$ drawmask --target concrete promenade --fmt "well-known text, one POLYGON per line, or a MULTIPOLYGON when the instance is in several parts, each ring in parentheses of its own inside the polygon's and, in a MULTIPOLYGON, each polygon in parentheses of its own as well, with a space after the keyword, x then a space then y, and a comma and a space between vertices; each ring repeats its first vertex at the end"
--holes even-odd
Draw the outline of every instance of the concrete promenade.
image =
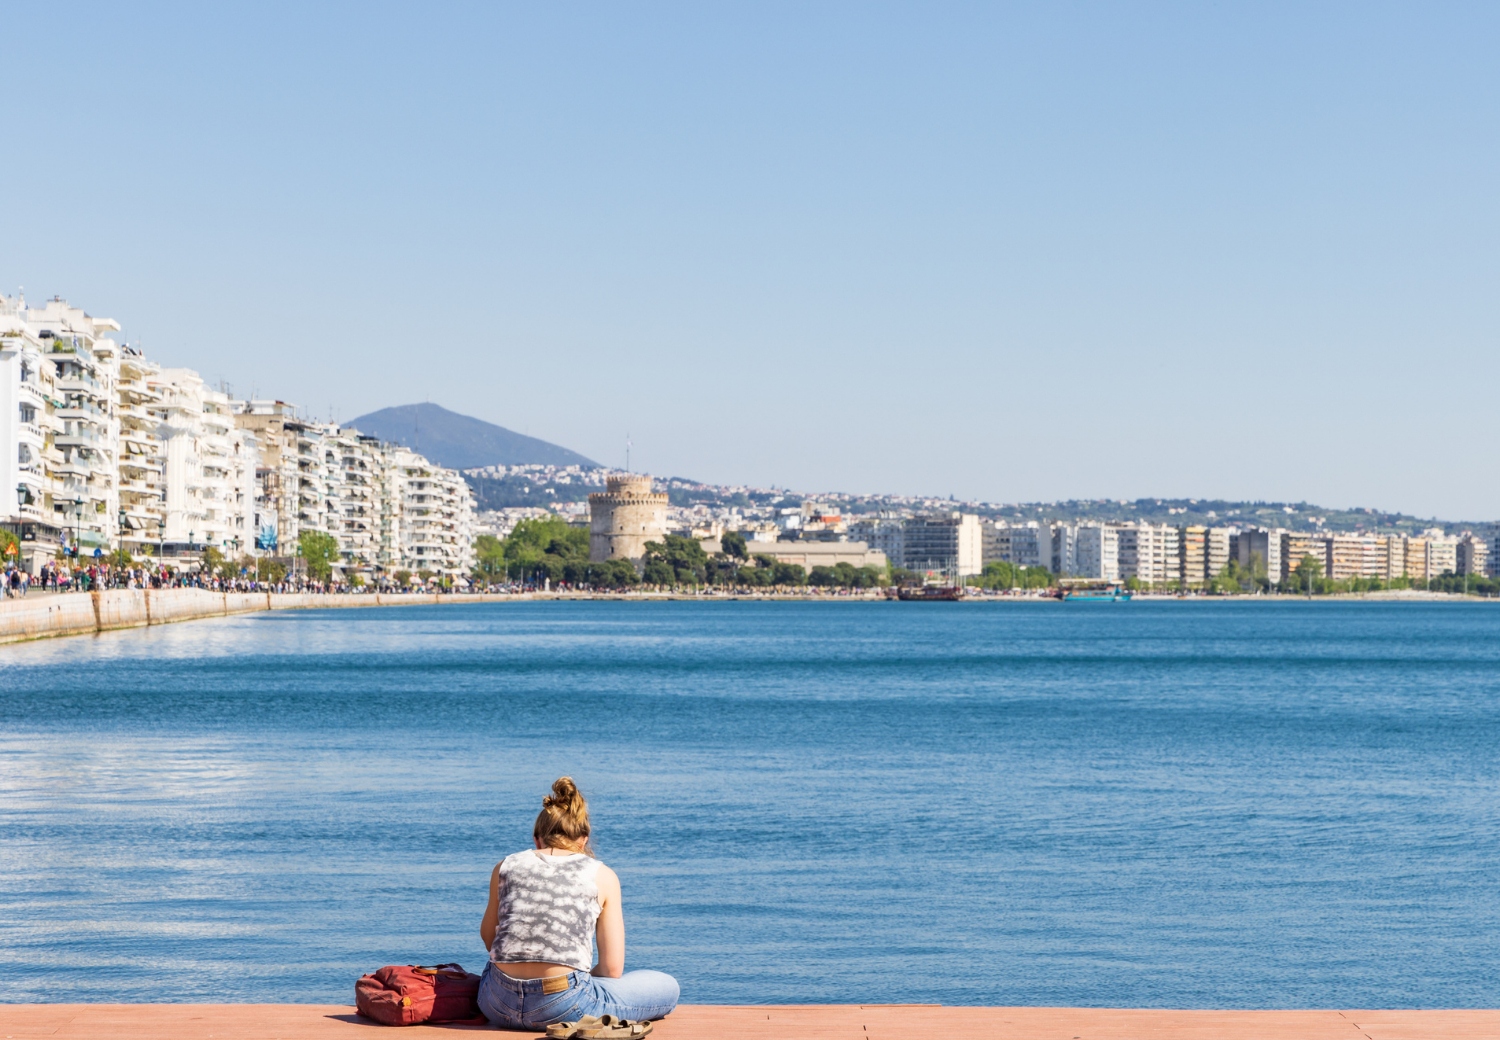
MULTIPOLYGON (((948 1040, 961 1037, 1003 1040, 1428 1040, 1475 1040, 1500 1036, 1500 1010, 1376 1011, 1200 1011, 1051 1008, 993 1008, 902 1005, 686 1006, 658 1023, 653 1034, 667 1040, 948 1040)), ((0 1005, 0 1040, 32 1038, 135 1040, 357 1040, 383 1035, 389 1028, 356 1017, 348 1005, 0 1005)), ((452 1036, 456 1033, 499 1033, 484 1026, 403 1026, 397 1036, 452 1036)), ((538 1032, 502 1032, 503 1036, 532 1037, 538 1032)))
POLYGON ((113 589, 83 593, 34 593, 25 597, 0 601, 0 644, 42 638, 87 634, 212 617, 272 610, 388 606, 512 599, 516 597, 473 595, 454 596, 419 593, 320 594, 310 593, 223 593, 191 588, 132 590, 113 589))

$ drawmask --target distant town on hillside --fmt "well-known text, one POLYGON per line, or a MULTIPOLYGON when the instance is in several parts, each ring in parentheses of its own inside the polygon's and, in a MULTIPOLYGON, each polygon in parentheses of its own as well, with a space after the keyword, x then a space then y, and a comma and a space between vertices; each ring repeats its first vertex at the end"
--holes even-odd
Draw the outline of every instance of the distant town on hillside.
MULTIPOLYGON (((1024 503, 1001 503, 941 497, 793 491, 785 488, 713 484, 680 477, 657 477, 656 486, 667 493, 673 509, 712 514, 768 515, 782 510, 795 511, 805 502, 823 503, 848 516, 906 515, 941 511, 959 511, 1015 524, 1028 522, 1139 523, 1184 525, 1280 527, 1337 532, 1413 533, 1438 528, 1452 534, 1477 522, 1443 520, 1361 508, 1334 508, 1303 502, 1291 503, 1179 498, 1143 498, 1130 501, 1098 499, 1024 503)), ((587 494, 602 490, 606 475, 615 471, 600 467, 533 465, 493 466, 463 470, 481 512, 538 508, 563 514, 586 515, 587 494)))

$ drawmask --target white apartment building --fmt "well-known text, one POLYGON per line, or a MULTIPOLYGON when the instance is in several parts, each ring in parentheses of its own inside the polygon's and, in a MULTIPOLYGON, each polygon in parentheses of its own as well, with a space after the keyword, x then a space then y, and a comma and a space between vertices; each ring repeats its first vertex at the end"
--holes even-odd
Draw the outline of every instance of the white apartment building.
POLYGON ((58 554, 62 529, 52 510, 55 487, 54 464, 61 462, 61 453, 50 444, 54 432, 53 401, 58 398, 54 385, 56 369, 44 356, 49 348, 24 321, 24 304, 15 299, 0 296, 0 520, 22 542, 21 565, 34 571, 58 554))
POLYGON ((1487 550, 1488 573, 1492 576, 1500 572, 1500 524, 1486 524, 1474 532, 1475 536, 1483 540, 1486 544, 1487 550))
POLYGON ((200 375, 188 368, 162 369, 145 377, 146 387, 156 395, 155 409, 161 420, 155 435, 161 446, 163 503, 161 510, 161 539, 165 556, 197 555, 210 546, 233 559, 247 552, 253 544, 255 476, 259 455, 254 434, 236 425, 234 405, 226 393, 207 387, 200 375))
POLYGON ((116 387, 120 435, 117 450, 120 504, 118 530, 119 543, 133 555, 158 555, 165 540, 165 458, 160 433, 163 417, 159 385, 160 367, 144 358, 139 350, 127 346, 122 348, 116 387))
POLYGON ((382 510, 382 486, 381 473, 385 463, 385 455, 378 440, 361 435, 355 430, 341 430, 328 441, 336 452, 338 466, 341 472, 340 497, 337 506, 342 569, 346 578, 357 573, 367 580, 374 579, 382 558, 381 522, 382 510))
POLYGON ((850 540, 864 542, 870 549, 883 553, 888 560, 899 562, 905 559, 905 529, 903 520, 890 517, 880 517, 855 521, 848 525, 848 535, 850 540))
POLYGON ((1053 532, 1050 525, 1040 525, 1034 520, 1023 525, 1015 526, 996 524, 992 529, 990 544, 985 562, 994 559, 1024 567, 1039 567, 1051 569, 1053 532))
POLYGON ((1205 530, 1204 547, 1204 565, 1206 578, 1211 579, 1222 573, 1230 559, 1230 545, 1232 537, 1239 533, 1236 529, 1221 527, 1212 527, 1205 530))
POLYGON ((1482 535, 1468 534, 1459 539, 1456 549, 1456 574, 1472 576, 1482 576, 1490 573, 1490 541, 1482 535))
POLYGON ((1143 584, 1150 586, 1159 586, 1178 581, 1180 574, 1179 537, 1177 528, 1169 525, 1142 524, 1123 525, 1117 529, 1118 554, 1121 579, 1133 577, 1143 584))
POLYGON ((1458 561, 1457 557, 1458 541, 1456 537, 1447 535, 1435 528, 1426 532, 1428 564, 1428 576, 1435 577, 1445 573, 1458 574, 1458 561))
POLYGON ((1120 577, 1118 530, 1115 526, 1102 524, 1077 525, 1074 546, 1074 560, 1075 568, 1071 573, 1078 577, 1107 581, 1119 581, 1120 577))
POLYGON ((54 429, 51 443, 62 455, 54 468, 53 513, 66 541, 86 557, 105 550, 116 540, 118 506, 116 448, 118 437, 114 386, 118 365, 118 345, 107 333, 119 331, 119 323, 108 319, 95 319, 57 297, 38 308, 27 308, 26 322, 49 348, 46 357, 55 367, 54 429))
POLYGON ((84 558, 106 551, 116 540, 119 503, 116 466, 118 431, 113 392, 120 348, 111 336, 120 326, 111 319, 97 319, 57 298, 32 307, 19 297, 0 297, 0 392, 6 417, 0 421, 0 447, 5 487, 0 489, 0 520, 17 534, 22 545, 21 563, 34 571, 73 545, 84 558))
POLYGON ((1076 575, 1078 571, 1077 546, 1078 525, 1074 524, 1058 524, 1052 528, 1051 569, 1056 574, 1070 576, 1076 575))
POLYGON ((396 568, 417 572, 423 570, 450 577, 466 577, 472 566, 472 528, 474 509, 472 493, 459 472, 432 465, 427 459, 405 448, 395 447, 390 453, 393 497, 399 508, 396 568))

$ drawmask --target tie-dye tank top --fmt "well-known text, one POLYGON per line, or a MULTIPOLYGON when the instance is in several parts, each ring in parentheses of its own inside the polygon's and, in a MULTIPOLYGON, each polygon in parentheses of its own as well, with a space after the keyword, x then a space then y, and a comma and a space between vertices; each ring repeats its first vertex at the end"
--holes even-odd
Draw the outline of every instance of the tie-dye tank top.
POLYGON ((596 878, 599 861, 584 854, 553 856, 529 850, 505 857, 500 866, 499 916, 490 958, 497 964, 513 962, 550 962, 586 971, 592 968, 592 941, 600 907, 596 878))

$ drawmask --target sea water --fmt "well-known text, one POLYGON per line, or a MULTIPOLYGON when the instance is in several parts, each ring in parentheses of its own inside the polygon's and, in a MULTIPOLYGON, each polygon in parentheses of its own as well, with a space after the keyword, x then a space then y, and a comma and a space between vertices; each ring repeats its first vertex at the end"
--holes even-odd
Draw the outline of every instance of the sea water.
POLYGON ((485 962, 478 927, 494 862, 528 845, 531 822, 552 779, 571 773, 590 799, 598 853, 622 878, 630 966, 674 973, 688 1002, 879 1002, 1147 1006, 1497 1006, 1500 988, 1500 607, 1487 604, 1142 603, 521 603, 262 614, 0 648, 0 1001, 351 1001, 353 979, 386 963, 485 962))

